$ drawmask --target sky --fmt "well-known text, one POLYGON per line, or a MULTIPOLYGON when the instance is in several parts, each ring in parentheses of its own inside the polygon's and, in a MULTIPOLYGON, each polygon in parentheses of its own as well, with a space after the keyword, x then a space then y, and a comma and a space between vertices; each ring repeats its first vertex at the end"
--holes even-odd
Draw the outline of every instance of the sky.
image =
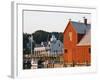
POLYGON ((85 22, 84 21, 83 17, 87 18, 89 24, 90 22, 91 24, 91 14, 87 14, 81 13, 82 14, 78 13, 69 13, 65 12, 67 13, 54 12, 50 12, 36 11, 24 11, 23 18, 23 32, 25 33, 29 33, 29 34, 33 33, 38 30, 42 30, 50 32, 64 32, 64 30, 66 27, 68 23, 69 19, 71 19, 71 21, 81 22, 85 22))

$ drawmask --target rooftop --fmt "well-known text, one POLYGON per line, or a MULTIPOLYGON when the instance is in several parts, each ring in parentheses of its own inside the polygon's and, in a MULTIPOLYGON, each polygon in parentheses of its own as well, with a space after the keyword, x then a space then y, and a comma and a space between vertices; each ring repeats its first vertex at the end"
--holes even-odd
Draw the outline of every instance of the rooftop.
POLYGON ((79 43, 77 44, 78 46, 83 45, 91 45, 91 31, 89 30, 79 43))
POLYGON ((77 32, 77 33, 82 34, 84 34, 90 30, 91 24, 87 24, 78 22, 71 21, 71 22, 73 25, 73 26, 77 32))

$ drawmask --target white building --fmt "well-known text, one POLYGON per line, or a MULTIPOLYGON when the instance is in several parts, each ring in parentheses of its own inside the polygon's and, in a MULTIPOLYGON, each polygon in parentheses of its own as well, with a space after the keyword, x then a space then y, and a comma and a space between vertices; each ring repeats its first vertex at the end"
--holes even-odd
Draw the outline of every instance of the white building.
POLYGON ((63 52, 63 44, 59 39, 58 41, 54 35, 53 34, 50 40, 50 51, 52 54, 59 53, 57 54, 62 54, 63 52))

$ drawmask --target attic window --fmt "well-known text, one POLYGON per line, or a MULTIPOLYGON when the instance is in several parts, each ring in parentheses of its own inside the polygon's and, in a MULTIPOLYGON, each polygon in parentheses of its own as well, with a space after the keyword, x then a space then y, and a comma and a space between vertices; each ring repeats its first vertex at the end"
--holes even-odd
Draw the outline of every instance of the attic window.
POLYGON ((91 53, 91 48, 89 48, 89 53, 91 53))
POLYGON ((68 38, 71 42, 72 40, 72 32, 69 32, 68 34, 68 38))

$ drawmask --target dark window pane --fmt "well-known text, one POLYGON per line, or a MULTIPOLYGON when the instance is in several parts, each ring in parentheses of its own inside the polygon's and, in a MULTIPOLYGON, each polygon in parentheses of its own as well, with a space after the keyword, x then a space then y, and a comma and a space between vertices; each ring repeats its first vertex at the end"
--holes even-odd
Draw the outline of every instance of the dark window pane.
POLYGON ((64 52, 67 53, 67 49, 65 49, 64 52))

